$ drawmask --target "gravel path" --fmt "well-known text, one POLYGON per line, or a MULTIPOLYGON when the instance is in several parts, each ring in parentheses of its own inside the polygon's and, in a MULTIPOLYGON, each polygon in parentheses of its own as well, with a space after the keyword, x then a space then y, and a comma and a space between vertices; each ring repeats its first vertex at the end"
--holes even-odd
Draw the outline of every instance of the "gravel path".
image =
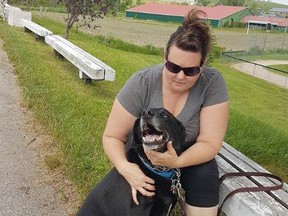
POLYGON ((51 185, 47 184, 40 162, 39 157, 35 149, 39 143, 43 141, 41 136, 31 131, 27 130, 30 126, 28 123, 28 113, 21 105, 21 92, 17 82, 17 78, 13 73, 13 69, 6 54, 2 48, 3 42, 0 38, 0 120, 0 184, 0 215, 3 216, 62 216, 67 215, 66 211, 61 201, 59 196, 51 185))
POLYGON ((283 64, 288 64, 288 61, 272 60, 267 60, 263 61, 255 61, 255 63, 260 64, 261 65, 259 65, 256 65, 244 62, 236 64, 233 65, 234 68, 240 71, 256 77, 277 85, 282 87, 286 89, 288 89, 288 76, 282 75, 281 74, 272 72, 261 66, 259 66, 262 65, 266 66, 271 65, 283 64))

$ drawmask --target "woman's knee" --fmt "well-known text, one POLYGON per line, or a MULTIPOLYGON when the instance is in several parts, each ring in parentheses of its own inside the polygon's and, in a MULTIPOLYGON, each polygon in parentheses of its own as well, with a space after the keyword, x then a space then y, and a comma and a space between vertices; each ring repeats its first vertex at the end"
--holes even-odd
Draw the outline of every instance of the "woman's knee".
POLYGON ((218 212, 218 205, 211 207, 199 207, 193 206, 186 204, 185 208, 186 216, 200 216, 198 215, 205 216, 216 216, 218 212))

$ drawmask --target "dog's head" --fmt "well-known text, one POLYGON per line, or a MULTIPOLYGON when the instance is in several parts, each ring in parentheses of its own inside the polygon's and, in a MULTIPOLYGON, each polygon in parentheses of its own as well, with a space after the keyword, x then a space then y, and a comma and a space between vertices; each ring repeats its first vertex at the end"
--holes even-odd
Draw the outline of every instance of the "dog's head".
POLYGON ((170 112, 163 108, 151 108, 143 111, 140 118, 136 121, 134 126, 133 137, 134 141, 133 144, 135 149, 140 156, 145 157, 144 149, 151 149, 155 151, 161 152, 165 152, 167 149, 167 142, 172 140, 173 147, 179 156, 182 153, 184 146, 186 132, 184 127, 181 122, 174 117, 170 112))

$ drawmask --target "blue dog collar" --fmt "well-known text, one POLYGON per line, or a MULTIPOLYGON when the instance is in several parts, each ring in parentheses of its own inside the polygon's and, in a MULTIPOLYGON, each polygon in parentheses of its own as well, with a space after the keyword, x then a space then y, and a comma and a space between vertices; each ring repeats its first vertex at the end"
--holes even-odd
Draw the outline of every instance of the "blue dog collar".
POLYGON ((151 171, 156 174, 167 179, 171 179, 173 178, 175 174, 174 169, 160 170, 150 166, 149 164, 145 162, 143 158, 139 155, 138 155, 142 162, 145 166, 146 167, 151 171))

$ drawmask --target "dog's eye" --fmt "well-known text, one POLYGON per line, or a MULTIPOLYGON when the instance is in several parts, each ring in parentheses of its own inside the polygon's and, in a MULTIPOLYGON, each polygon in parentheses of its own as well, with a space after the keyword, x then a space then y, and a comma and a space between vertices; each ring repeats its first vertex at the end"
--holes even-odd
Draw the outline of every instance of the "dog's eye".
POLYGON ((170 117, 164 112, 163 112, 160 114, 162 118, 168 119, 170 117))

